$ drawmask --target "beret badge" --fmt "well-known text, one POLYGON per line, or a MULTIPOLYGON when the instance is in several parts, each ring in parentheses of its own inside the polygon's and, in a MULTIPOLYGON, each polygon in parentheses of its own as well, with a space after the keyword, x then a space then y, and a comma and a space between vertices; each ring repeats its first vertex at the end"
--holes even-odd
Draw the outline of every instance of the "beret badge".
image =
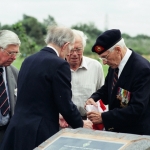
POLYGON ((101 46, 95 46, 95 52, 99 54, 100 53, 105 49, 101 46))

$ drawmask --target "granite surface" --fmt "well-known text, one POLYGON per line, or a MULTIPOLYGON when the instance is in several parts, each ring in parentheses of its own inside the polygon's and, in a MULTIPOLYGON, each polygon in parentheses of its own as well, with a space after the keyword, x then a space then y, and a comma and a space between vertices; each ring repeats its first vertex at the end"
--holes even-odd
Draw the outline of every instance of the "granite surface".
MULTIPOLYGON (((52 149, 48 149, 48 145, 52 145, 50 144, 54 141, 56 141, 56 139, 62 136, 66 136, 72 138, 79 138, 83 139, 83 138, 87 139, 103 141, 111 142, 118 143, 116 142, 124 143, 124 146, 119 149, 120 150, 150 150, 150 136, 142 135, 131 134, 119 133, 103 131, 93 130, 83 128, 73 129, 68 128, 60 130, 58 133, 57 133, 48 139, 36 148, 33 150, 50 150, 52 149)), ((102 149, 111 150, 111 148, 107 148, 107 145, 102 149)))

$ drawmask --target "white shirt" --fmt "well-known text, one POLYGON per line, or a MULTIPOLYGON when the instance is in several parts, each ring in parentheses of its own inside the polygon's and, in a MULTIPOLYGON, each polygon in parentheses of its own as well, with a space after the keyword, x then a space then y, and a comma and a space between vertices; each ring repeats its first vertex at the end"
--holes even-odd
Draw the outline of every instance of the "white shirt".
POLYGON ((118 67, 119 68, 118 77, 119 78, 122 71, 124 67, 132 53, 132 51, 127 48, 127 51, 125 55, 121 61, 118 67))
POLYGON ((80 67, 75 71, 71 69, 72 79, 71 83, 72 85, 72 100, 77 107, 79 111, 81 114, 81 116, 85 116, 86 111, 84 109, 85 102, 86 102, 88 98, 104 84, 104 76, 103 69, 101 63, 94 59, 93 59, 83 56, 82 62, 80 67))

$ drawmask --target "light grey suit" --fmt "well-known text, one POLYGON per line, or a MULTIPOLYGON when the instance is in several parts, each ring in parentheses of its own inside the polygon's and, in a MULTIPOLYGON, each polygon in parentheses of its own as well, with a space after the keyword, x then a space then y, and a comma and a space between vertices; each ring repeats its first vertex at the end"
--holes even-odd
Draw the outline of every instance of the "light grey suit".
MULTIPOLYGON (((13 116, 14 112, 15 105, 16 103, 17 95, 15 93, 15 89, 17 88, 17 84, 18 70, 14 67, 11 65, 9 66, 8 66, 4 69, 6 69, 6 77, 8 89, 9 94, 10 110, 10 118, 13 116)), ((1 141, 4 135, 6 128, 5 128, 1 130, 0 131, 0 144, 1 142, 1 141)))
POLYGON ((6 68, 6 77, 8 85, 9 98, 10 104, 10 106, 11 110, 10 108, 11 113, 11 117, 14 113, 14 109, 16 102, 16 98, 17 98, 14 91, 17 87, 17 83, 18 71, 16 68, 11 65, 7 67, 6 68))

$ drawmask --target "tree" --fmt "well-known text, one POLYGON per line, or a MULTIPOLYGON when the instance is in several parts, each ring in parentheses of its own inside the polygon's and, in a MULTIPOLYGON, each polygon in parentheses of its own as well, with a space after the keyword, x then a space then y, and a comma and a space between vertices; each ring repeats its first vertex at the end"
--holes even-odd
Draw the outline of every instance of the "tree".
POLYGON ((71 28, 83 31, 88 37, 93 38, 97 38, 98 35, 102 33, 102 31, 101 31, 96 27, 94 23, 90 22, 89 24, 80 24, 82 23, 74 25, 71 27, 71 28))
POLYGON ((52 16, 49 15, 47 19, 44 19, 43 23, 46 28, 47 28, 48 26, 57 25, 56 21, 55 20, 52 16))
MULTIPOLYGON (((52 16, 49 15, 47 19, 44 19, 42 23, 40 22, 35 18, 24 14, 23 17, 23 19, 12 25, 4 25, 2 26, 0 22, 0 29, 6 29, 11 30, 17 33, 19 36, 21 40, 21 52, 25 57, 36 52, 37 51, 42 47, 45 45, 44 38, 46 34, 46 30, 48 26, 53 25, 57 25, 56 21, 55 20, 52 16)), ((146 35, 141 34, 134 37, 132 37, 129 35, 125 33, 123 33, 122 36, 124 39, 126 43, 127 47, 131 48, 140 54, 150 54, 150 37, 146 35)), ((91 49, 95 42, 97 38, 102 32, 102 31, 97 28, 94 23, 90 22, 87 24, 83 23, 79 23, 75 25, 71 26, 71 28, 83 31, 87 36, 88 37, 87 44, 84 54, 92 56, 93 54, 91 50, 91 49)))
POLYGON ((38 22, 39 21, 35 18, 30 16, 24 15, 23 16, 23 20, 20 22, 22 22, 22 26, 24 27, 27 34, 29 36, 38 44, 43 46, 45 44, 44 39, 44 35, 46 31, 46 30, 43 25, 42 23, 38 22))
POLYGON ((34 42, 36 41, 32 41, 34 40, 26 34, 26 31, 23 25, 22 26, 22 22, 18 22, 18 23, 12 25, 12 28, 14 31, 19 37, 21 41, 21 46, 20 50, 22 54, 21 56, 24 57, 26 57, 32 54, 33 54, 39 50, 39 46, 34 42))

